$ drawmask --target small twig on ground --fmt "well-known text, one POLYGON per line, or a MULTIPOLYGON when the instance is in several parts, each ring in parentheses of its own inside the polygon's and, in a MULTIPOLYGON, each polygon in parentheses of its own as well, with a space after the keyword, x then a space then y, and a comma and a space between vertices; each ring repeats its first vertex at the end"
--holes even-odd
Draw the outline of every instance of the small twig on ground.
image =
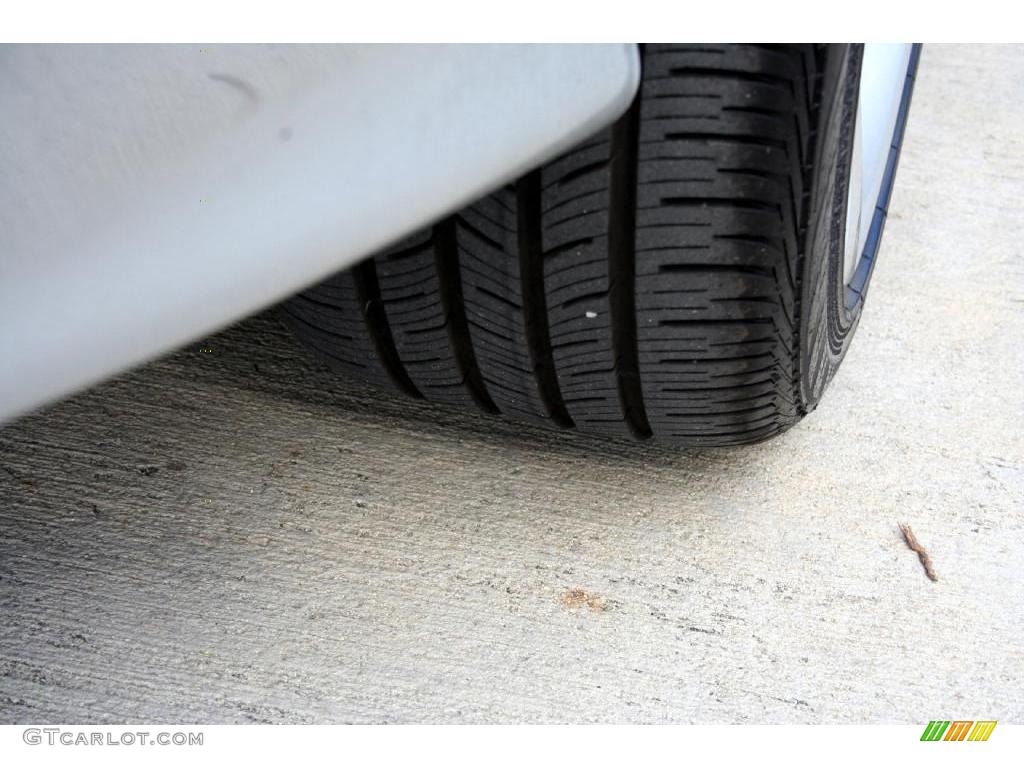
POLYGON ((927 576, 931 581, 936 582, 938 581, 931 559, 928 553, 918 541, 909 525, 904 523, 898 523, 900 530, 909 549, 913 551, 917 554, 927 576))

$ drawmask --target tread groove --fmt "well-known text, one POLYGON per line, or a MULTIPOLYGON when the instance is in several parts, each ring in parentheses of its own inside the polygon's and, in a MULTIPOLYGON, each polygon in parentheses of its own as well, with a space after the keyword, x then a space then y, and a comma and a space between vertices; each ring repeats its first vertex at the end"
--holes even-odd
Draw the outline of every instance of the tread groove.
POLYGON ((412 397, 421 399, 422 395, 410 378, 399 356, 394 340, 381 295, 375 263, 372 259, 368 259, 351 269, 357 296, 368 333, 372 340, 385 371, 399 389, 412 397))
POLYGON ((647 416, 640 379, 635 288, 636 274, 636 221, 640 115, 641 99, 639 93, 631 106, 612 128, 609 203, 608 254, 609 291, 612 326, 612 347, 620 405, 630 433, 639 439, 648 439, 654 436, 647 416))
POLYGON ((470 337, 462 292, 462 284, 460 271, 455 217, 448 217, 433 227, 435 265, 438 276, 440 300, 447 320, 449 343, 463 383, 475 403, 485 412, 495 414, 500 413, 490 396, 480 372, 470 337))
POLYGON ((549 328, 544 275, 544 257, 542 243, 541 202, 541 172, 537 170, 524 175, 516 184, 516 193, 518 224, 518 241, 524 322, 527 345, 540 395, 549 416, 553 422, 564 428, 574 428, 573 423, 561 394, 554 364, 549 328))

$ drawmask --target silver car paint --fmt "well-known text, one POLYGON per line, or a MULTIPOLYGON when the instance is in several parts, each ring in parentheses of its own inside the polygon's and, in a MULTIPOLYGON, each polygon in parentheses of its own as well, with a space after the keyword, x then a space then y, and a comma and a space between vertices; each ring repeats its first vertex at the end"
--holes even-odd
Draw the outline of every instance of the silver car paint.
POLYGON ((629 105, 638 85, 640 61, 635 44, 602 45, 192 46, 0 46, 0 419, 9 418, 160 354, 286 297, 544 161, 612 121, 629 105))

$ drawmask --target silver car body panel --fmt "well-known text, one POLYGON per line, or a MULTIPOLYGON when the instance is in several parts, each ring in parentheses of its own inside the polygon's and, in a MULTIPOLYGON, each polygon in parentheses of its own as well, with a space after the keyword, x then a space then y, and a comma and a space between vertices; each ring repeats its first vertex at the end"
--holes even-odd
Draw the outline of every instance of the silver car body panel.
POLYGON ((625 111, 638 87, 640 64, 636 45, 609 45, 183 46, 0 46, 0 419, 9 418, 135 365, 274 303, 485 193, 597 131, 625 111))

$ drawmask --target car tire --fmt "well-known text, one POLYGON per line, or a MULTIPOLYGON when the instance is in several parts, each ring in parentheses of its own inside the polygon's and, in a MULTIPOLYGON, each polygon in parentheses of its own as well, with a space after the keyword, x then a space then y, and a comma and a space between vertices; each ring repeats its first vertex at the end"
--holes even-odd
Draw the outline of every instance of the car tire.
POLYGON ((858 45, 649 45, 642 47, 643 78, 634 104, 614 125, 560 157, 443 220, 286 302, 283 312, 299 337, 340 370, 420 397, 606 436, 652 440, 683 446, 720 446, 759 442, 791 427, 817 405, 849 345, 861 312, 875 253, 860 268, 854 291, 843 279, 843 246, 861 51, 858 45))

